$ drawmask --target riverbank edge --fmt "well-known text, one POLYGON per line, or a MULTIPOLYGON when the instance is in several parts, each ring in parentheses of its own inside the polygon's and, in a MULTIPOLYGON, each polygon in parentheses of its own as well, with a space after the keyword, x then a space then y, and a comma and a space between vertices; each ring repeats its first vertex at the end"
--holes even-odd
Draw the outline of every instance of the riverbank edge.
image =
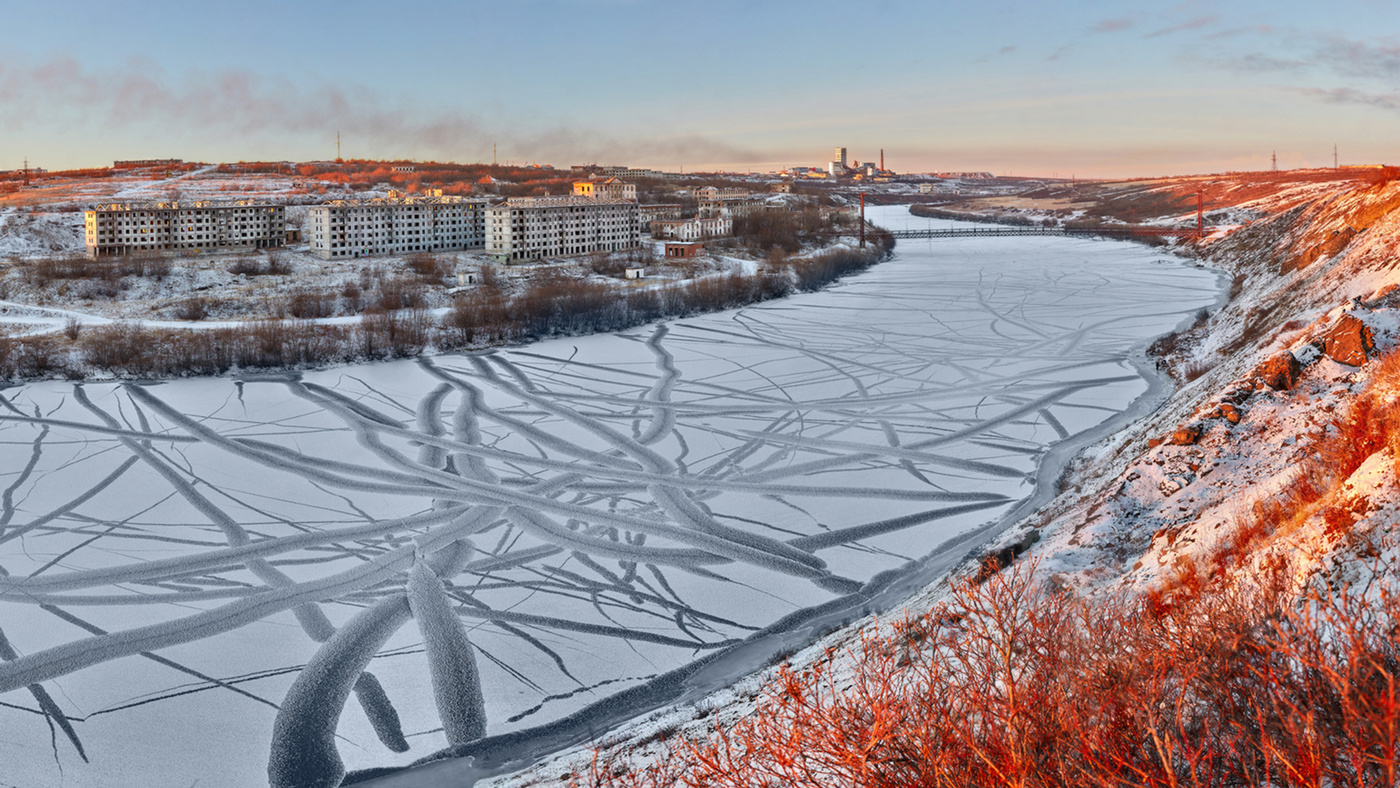
MULTIPOLYGON (((950 538, 908 566, 875 575, 860 591, 792 614, 728 648, 709 655, 544 726, 491 737, 432 753, 409 766, 353 771, 341 785, 363 785, 369 788, 456 788, 492 778, 507 778, 490 785, 533 785, 523 771, 577 758, 588 752, 624 748, 648 734, 639 730, 660 712, 707 705, 717 709, 724 704, 705 702, 722 691, 738 689, 739 682, 761 683, 783 661, 797 669, 815 663, 833 650, 859 640, 860 634, 879 624, 881 615, 912 606, 930 607, 945 597, 951 581, 978 573, 985 557, 1039 511, 1065 494, 1060 483, 1071 463, 1087 449, 1117 436, 1161 411, 1181 388, 1147 353, 1160 337, 1188 328, 1196 318, 1188 314, 1172 330, 1137 343, 1125 357, 1148 386, 1120 412, 1092 428, 1052 445, 1038 463, 1032 491, 1003 515, 979 527, 950 538)), ((1173 253, 1174 263, 1211 271, 1217 282, 1216 309, 1228 302, 1231 277, 1227 271, 1173 253)))
MULTIPOLYGON (((153 381, 323 370, 351 364, 525 346, 542 340, 625 330, 653 323, 712 313, 819 290, 890 258, 896 239, 872 227, 868 247, 851 248, 846 237, 775 267, 761 262, 756 273, 706 277, 647 290, 615 291, 600 303, 595 288, 581 288, 578 299, 544 306, 560 306, 564 317, 552 323, 535 313, 504 327, 454 323, 451 310, 440 321, 420 310, 364 314, 358 322, 336 325, 282 319, 250 322, 236 326, 145 329, 138 321, 74 330, 66 336, 43 334, 0 337, 0 390, 16 384, 61 380, 99 383, 120 380, 153 381)), ((519 296, 499 304, 503 310, 515 305, 519 296)))

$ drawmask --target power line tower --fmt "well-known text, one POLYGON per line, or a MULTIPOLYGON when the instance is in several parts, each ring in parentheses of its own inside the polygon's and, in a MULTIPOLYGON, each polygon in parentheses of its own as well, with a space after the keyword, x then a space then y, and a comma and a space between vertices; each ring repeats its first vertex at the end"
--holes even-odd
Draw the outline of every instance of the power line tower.
POLYGON ((1276 151, 1272 153, 1271 160, 1271 171, 1278 171, 1276 151))

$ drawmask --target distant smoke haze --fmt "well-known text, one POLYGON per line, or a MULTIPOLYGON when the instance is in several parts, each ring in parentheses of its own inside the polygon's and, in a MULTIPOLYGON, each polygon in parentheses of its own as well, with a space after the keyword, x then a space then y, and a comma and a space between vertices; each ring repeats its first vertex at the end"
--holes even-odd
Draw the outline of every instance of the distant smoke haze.
POLYGON ((491 156, 493 143, 498 142, 513 161, 702 163, 717 162, 735 165, 777 159, 783 152, 749 150, 699 135, 627 139, 561 125, 542 129, 486 128, 478 118, 459 111, 436 109, 428 113, 392 107, 372 91, 353 85, 325 85, 309 88, 246 71, 190 72, 176 79, 150 63, 134 60, 108 72, 87 68, 70 57, 30 64, 0 57, 0 127, 11 133, 29 127, 76 121, 78 126, 95 132, 114 127, 136 127, 195 137, 237 158, 249 138, 288 142, 303 148, 310 137, 320 146, 338 132, 351 144, 346 155, 379 157, 391 151, 417 158, 484 160, 491 156))

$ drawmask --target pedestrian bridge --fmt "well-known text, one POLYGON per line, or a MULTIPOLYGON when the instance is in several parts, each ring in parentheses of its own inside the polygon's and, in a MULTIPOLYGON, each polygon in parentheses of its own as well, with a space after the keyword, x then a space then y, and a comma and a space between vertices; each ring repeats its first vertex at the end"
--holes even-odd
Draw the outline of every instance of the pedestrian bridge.
POLYGON ((1201 237, 1207 228, 1111 227, 1077 228, 1062 227, 1012 226, 996 226, 983 228, 922 229, 882 230, 896 239, 970 238, 985 237, 1032 236, 1138 237, 1201 237))

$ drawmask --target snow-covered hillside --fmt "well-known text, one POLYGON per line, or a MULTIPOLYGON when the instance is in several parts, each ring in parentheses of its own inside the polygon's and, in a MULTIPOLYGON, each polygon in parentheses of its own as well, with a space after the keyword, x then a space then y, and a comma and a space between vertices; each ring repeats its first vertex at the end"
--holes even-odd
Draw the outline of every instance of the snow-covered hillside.
MULTIPOLYGON (((1244 220, 1199 244, 1181 244, 1178 252, 1201 258, 1234 278, 1226 301, 1154 345, 1160 369, 1179 382, 1175 393, 1150 416, 1084 450, 1062 476, 1060 495, 947 577, 909 598, 902 608, 834 632, 788 661, 796 670, 819 663, 839 688, 860 669, 856 648, 865 637, 890 632, 888 622, 906 613, 920 616, 948 597, 949 582, 985 573, 986 559, 1032 561, 1042 582, 1091 599, 1143 594, 1169 599, 1215 587, 1247 587, 1280 580, 1290 589, 1357 589, 1364 595, 1400 579, 1400 408, 1400 254, 1400 183, 1359 181, 1340 184, 1303 183, 1262 196, 1241 187, 1240 199, 1217 210, 1244 220)), ((497 780, 493 785, 545 785, 589 775, 599 753, 608 769, 661 757, 676 736, 700 737, 754 715, 775 668, 700 701, 661 712, 555 760, 497 780)))

